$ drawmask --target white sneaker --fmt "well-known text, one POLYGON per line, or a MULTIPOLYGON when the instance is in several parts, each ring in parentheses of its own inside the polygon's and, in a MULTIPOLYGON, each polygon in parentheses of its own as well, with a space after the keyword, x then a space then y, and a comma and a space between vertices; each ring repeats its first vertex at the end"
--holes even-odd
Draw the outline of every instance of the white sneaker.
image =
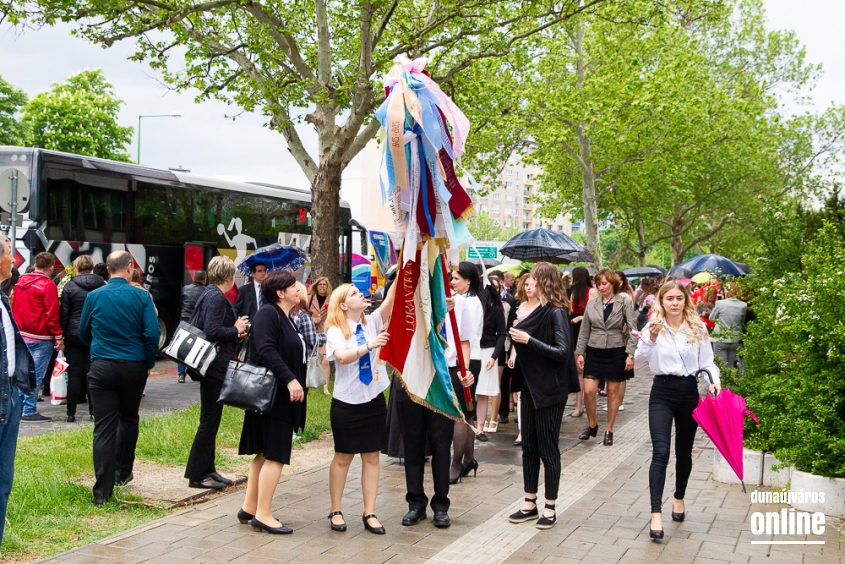
POLYGON ((602 408, 601 410, 603 411, 607 411, 608 410, 608 406, 605 404, 602 408))
MULTIPOLYGON (((622 406, 621 404, 618 410, 619 411, 624 411, 624 403, 622 406)), ((602 407, 602 411, 607 411, 608 409, 607 405, 605 405, 602 407)))

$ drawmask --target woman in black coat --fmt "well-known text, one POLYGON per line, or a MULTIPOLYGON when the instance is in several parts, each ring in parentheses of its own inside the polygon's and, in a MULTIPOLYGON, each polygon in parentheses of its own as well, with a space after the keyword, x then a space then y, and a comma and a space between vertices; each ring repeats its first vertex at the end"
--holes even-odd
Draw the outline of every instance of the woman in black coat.
MULTIPOLYGON (((83 343, 78 335, 78 329, 85 300, 89 292, 105 285, 103 278, 92 273, 93 261, 89 255, 81 255, 72 263, 76 274, 63 288, 60 303, 60 323, 63 330, 65 346, 65 353, 68 364, 67 421, 74 422, 78 403, 81 397, 87 394, 87 375, 90 369, 90 348, 83 343)), ((89 397, 89 414, 93 419, 93 407, 89 397)))
POLYGON ((563 413, 568 394, 580 391, 572 347, 571 324, 569 318, 569 302, 557 269, 549 263, 542 262, 535 265, 527 282, 533 294, 539 298, 541 305, 514 326, 510 332, 524 376, 522 390, 520 419, 522 427, 523 466, 525 502, 521 510, 509 516, 510 522, 517 523, 535 519, 537 528, 550 529, 556 522, 555 501, 558 496, 561 467, 558 442, 563 413), (545 507, 542 515, 538 512, 537 499, 540 459, 545 469, 545 507))
POLYGON ((245 499, 237 518, 242 523, 249 523, 257 530, 275 534, 289 534, 294 532, 274 518, 271 511, 273 496, 285 464, 290 464, 293 432, 304 427, 306 413, 305 376, 306 351, 303 338, 296 330, 290 318, 291 311, 300 302, 294 275, 283 270, 269 273, 262 285, 264 304, 254 316, 251 330, 248 360, 250 364, 270 368, 277 381, 276 394, 271 411, 264 413, 246 411, 239 448, 240 455, 256 455, 250 466, 245 499))
POLYGON ((217 256, 212 259, 208 267, 209 285, 196 301, 196 327, 204 331, 208 340, 218 344, 217 355, 200 382, 200 419, 187 464, 185 474, 191 488, 221 489, 233 482, 217 472, 215 467, 216 439, 224 407, 218 401, 229 362, 235 359, 237 344, 241 334, 246 330, 247 317, 237 317, 233 307, 225 295, 234 285, 235 265, 229 257, 217 256))

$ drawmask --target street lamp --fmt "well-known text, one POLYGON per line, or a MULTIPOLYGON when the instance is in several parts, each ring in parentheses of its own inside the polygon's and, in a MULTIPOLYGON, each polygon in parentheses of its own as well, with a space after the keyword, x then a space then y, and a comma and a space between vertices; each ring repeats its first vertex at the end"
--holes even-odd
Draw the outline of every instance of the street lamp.
POLYGON ((183 115, 179 112, 172 112, 169 114, 143 115, 138 115, 138 125, 137 148, 137 164, 140 164, 141 144, 141 122, 142 118, 155 118, 166 117, 179 118, 183 115))

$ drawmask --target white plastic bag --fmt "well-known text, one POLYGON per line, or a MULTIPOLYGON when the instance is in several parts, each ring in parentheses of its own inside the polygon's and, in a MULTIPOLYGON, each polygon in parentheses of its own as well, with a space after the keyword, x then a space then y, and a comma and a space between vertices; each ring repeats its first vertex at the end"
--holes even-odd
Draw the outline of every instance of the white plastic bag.
POLYGON ((67 372, 68 364, 63 351, 59 351, 54 367, 51 380, 51 392, 50 396, 52 405, 59 405, 66 403, 68 390, 68 379, 67 372))

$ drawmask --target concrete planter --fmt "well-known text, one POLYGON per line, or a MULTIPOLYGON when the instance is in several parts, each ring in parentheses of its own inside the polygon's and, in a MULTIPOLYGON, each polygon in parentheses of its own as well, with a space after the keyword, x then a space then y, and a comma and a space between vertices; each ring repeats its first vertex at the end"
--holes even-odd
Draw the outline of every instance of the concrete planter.
POLYGON ((763 466, 763 474, 762 485, 777 488, 783 488, 787 486, 791 480, 794 468, 790 465, 779 470, 772 470, 773 466, 781 464, 780 460, 776 458, 770 453, 764 453, 763 466))
POLYGON ((800 471, 794 470, 791 477, 791 492, 820 493, 824 492, 824 502, 816 502, 808 501, 792 503, 792 506, 799 510, 813 512, 822 512, 826 515, 836 517, 845 518, 845 479, 839 478, 829 478, 800 471))
MULTIPOLYGON (((743 449, 743 458, 744 480, 746 486, 756 486, 761 485, 761 479, 764 460, 763 453, 759 451, 747 449, 743 449)), ((737 477, 734 471, 718 450, 714 449, 714 460, 713 479, 718 482, 732 484, 740 484, 740 481, 737 477)))

